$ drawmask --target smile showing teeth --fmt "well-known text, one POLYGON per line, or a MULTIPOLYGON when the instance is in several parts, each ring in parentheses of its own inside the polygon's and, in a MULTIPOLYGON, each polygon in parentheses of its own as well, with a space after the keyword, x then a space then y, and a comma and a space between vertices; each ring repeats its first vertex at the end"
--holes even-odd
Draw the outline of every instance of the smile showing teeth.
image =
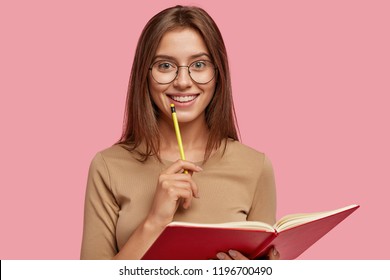
POLYGON ((168 96, 175 101, 179 102, 184 103, 192 101, 197 98, 197 95, 193 95, 189 96, 168 96))

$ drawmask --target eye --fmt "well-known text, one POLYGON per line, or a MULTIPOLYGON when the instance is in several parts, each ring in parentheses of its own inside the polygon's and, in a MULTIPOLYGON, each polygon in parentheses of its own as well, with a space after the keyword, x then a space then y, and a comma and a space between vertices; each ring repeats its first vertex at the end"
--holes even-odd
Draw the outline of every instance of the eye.
POLYGON ((176 66, 173 63, 165 61, 159 61, 155 63, 154 66, 158 71, 163 72, 167 72, 174 71, 176 70, 176 66))
POLYGON ((192 63, 190 67, 193 70, 204 70, 207 66, 207 62, 205 61, 196 61, 192 63))

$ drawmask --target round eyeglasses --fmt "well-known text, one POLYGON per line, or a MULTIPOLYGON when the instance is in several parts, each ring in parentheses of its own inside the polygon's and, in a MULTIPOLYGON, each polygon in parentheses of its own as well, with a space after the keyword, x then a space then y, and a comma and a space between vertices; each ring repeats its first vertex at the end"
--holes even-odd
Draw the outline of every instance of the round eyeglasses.
POLYGON ((188 73, 193 81, 199 84, 206 84, 210 82, 214 77, 216 72, 216 68, 212 62, 205 60, 194 61, 190 65, 186 66, 179 66, 173 62, 169 61, 160 60, 153 63, 149 69, 153 78, 157 83, 162 84, 168 84, 174 81, 178 75, 179 68, 188 68, 188 73))

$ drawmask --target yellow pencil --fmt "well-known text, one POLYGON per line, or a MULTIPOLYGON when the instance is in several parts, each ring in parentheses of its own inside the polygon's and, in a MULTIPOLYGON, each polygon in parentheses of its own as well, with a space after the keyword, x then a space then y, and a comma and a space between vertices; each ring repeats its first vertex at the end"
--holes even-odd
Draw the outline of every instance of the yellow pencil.
MULTIPOLYGON (((171 109, 172 117, 176 135, 177 140, 179 148, 181 160, 185 160, 185 156, 182 142, 179 125, 177 118, 176 112, 174 104, 171 104, 171 109)), ((186 170, 183 171, 185 172, 183 173, 188 174, 188 171, 186 170)))

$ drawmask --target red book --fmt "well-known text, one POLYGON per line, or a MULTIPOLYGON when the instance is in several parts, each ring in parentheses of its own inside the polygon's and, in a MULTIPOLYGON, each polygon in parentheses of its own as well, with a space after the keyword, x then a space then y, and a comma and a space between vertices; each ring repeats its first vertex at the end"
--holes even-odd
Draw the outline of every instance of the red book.
POLYGON ((250 259, 262 258, 272 245, 279 251, 281 259, 295 259, 359 207, 358 205, 351 205, 338 209, 324 212, 297 214, 288 215, 279 220, 276 224, 272 226, 265 223, 248 221, 216 224, 201 224, 178 222, 173 222, 169 224, 141 259, 148 260, 205 260, 215 258, 218 252, 226 252, 231 249, 237 250, 242 253, 250 259))

